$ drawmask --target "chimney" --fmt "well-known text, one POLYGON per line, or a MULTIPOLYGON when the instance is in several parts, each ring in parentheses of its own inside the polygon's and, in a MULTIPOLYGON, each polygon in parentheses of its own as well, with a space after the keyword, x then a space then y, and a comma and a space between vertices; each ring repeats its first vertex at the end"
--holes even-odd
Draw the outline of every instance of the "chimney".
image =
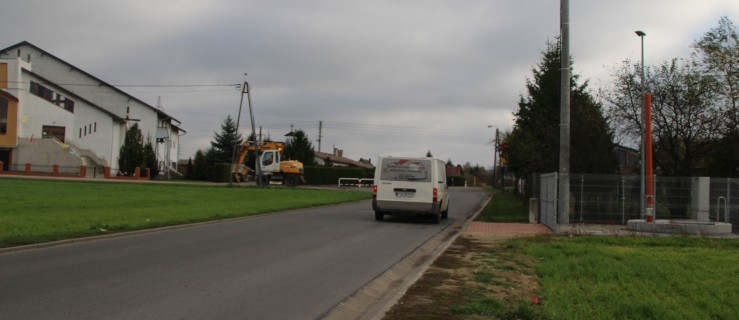
POLYGON ((343 157, 343 150, 341 149, 338 150, 338 155, 339 157, 343 157))

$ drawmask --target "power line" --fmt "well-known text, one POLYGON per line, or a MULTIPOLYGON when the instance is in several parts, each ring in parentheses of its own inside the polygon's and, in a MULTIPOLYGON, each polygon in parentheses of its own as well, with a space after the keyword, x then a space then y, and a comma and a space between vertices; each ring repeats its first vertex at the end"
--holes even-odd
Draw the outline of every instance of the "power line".
MULTIPOLYGON (((142 87, 165 88, 172 88, 183 87, 187 88, 200 87, 227 87, 240 88, 240 84, 110 84, 110 86, 119 87, 142 87)), ((52 84, 63 86, 84 86, 95 87, 100 86, 100 83, 95 84, 83 83, 54 83, 52 84)), ((30 84, 30 81, 1 81, 5 83, 22 84, 30 84)))

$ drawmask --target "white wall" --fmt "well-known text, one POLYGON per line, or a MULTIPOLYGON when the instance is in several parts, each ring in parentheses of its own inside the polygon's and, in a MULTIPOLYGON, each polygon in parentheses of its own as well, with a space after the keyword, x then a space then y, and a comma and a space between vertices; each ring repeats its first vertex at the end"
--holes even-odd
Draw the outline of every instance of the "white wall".
MULTIPOLYGON (((128 116, 132 119, 139 119, 138 124, 144 138, 151 137, 152 143, 156 143, 156 130, 163 120, 170 133, 173 142, 179 134, 171 127, 170 122, 162 112, 153 107, 102 83, 80 71, 42 52, 31 46, 24 45, 20 47, 21 52, 20 59, 25 60, 30 55, 32 71, 37 74, 121 118, 126 118, 127 107, 130 111, 128 116)), ((105 152, 111 156, 104 157, 109 160, 112 168, 117 168, 117 155, 125 137, 125 127, 120 127, 121 131, 117 137, 114 133, 115 129, 111 128, 111 134, 105 137, 91 136, 79 138, 79 128, 85 125, 97 122, 99 133, 101 123, 106 121, 100 118, 97 113, 93 112, 89 115, 82 115, 91 112, 89 108, 77 111, 79 102, 75 101, 75 115, 79 117, 67 127, 67 137, 73 136, 88 147, 98 149, 105 143, 109 144, 110 151, 105 152), (111 139, 104 142, 102 138, 111 139), (75 132, 69 129, 73 127, 75 132)), ((172 142, 172 148, 169 153, 170 159, 168 163, 177 162, 179 143, 172 142)), ((1 58, 11 58, 17 56, 17 50, 9 50, 1 58)), ((158 159, 164 160, 167 150, 160 145, 158 159)), ((135 123, 130 120, 129 125, 135 123)))
MULTIPOLYGON (((18 138, 30 138, 32 134, 35 139, 41 139, 43 126, 56 126, 65 127, 65 141, 73 144, 80 148, 89 150, 105 160, 110 166, 114 158, 110 148, 115 137, 114 130, 121 130, 115 126, 115 122, 111 116, 98 108, 78 99, 65 95, 74 102, 74 112, 68 111, 32 93, 27 89, 21 91, 19 107, 18 132, 18 138), (82 129, 82 134, 80 137, 80 129, 82 129), (88 126, 86 134, 85 126, 88 126)), ((49 84, 43 84, 42 80, 35 77, 29 73, 24 73, 21 78, 21 83, 27 86, 30 81, 41 83, 48 88, 64 95, 57 87, 49 84)))

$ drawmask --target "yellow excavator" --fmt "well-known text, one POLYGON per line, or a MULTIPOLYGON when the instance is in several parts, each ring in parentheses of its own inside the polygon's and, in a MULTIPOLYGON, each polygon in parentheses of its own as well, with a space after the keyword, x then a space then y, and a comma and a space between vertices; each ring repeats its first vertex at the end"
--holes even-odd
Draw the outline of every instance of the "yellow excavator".
POLYGON ((285 144, 282 142, 259 142, 255 145, 253 141, 244 141, 238 151, 238 155, 237 162, 233 164, 233 172, 234 181, 239 182, 255 178, 255 170, 249 167, 244 163, 249 152, 253 152, 258 151, 258 159, 262 175, 262 180, 257 182, 260 184, 269 185, 271 181, 279 181, 286 186, 296 186, 303 181, 303 164, 296 160, 282 160, 282 154, 285 144))

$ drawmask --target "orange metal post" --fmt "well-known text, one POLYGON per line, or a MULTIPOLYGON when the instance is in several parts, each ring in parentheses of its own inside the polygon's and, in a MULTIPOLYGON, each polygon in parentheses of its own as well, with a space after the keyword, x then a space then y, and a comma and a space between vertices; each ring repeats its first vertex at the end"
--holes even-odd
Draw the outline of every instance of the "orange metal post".
POLYGON ((652 134, 651 104, 651 93, 646 93, 644 97, 645 101, 645 142, 645 177, 646 207, 651 209, 652 216, 654 214, 654 200, 653 179, 652 134))

